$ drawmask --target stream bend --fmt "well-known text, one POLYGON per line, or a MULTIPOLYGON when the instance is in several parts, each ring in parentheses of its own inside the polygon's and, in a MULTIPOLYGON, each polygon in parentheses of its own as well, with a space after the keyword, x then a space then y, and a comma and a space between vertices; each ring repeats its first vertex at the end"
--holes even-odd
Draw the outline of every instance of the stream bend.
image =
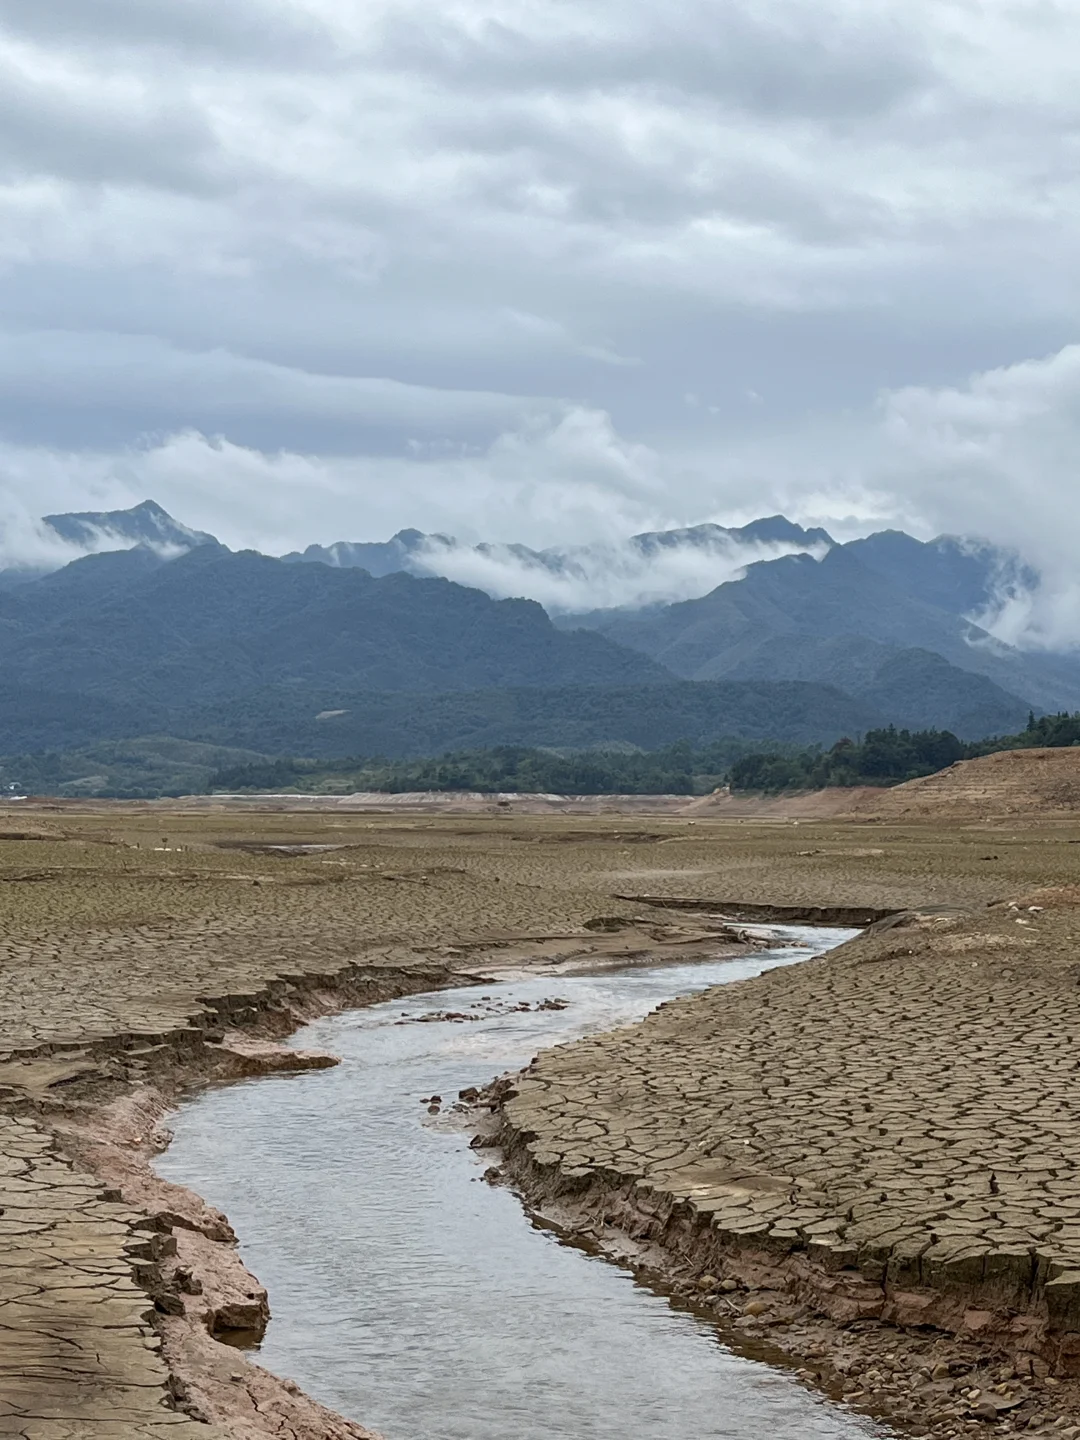
POLYGON ((738 959, 523 980, 416 996, 320 1020, 295 1035, 293 1045, 331 1050, 343 1058, 335 1069, 264 1078, 202 1093, 172 1117, 173 1143, 155 1166, 165 1178, 190 1187, 228 1214, 240 1237, 243 1260, 268 1288, 274 1315, 257 1359, 322 1402, 393 1440, 766 1440, 837 1440, 886 1432, 811 1395, 789 1375, 732 1354, 708 1323, 672 1306, 620 1267, 568 1245, 530 1222, 515 1196, 480 1179, 487 1159, 468 1149, 468 1134, 449 1127, 422 1102, 435 1094, 449 1103, 460 1090, 527 1064, 538 1049, 639 1019, 666 999, 792 963, 840 943, 854 932, 769 926, 783 946, 738 959), (480 1018, 426 1022, 421 1017, 446 1010, 480 1018), (558 997, 567 1008, 535 1008, 558 997))

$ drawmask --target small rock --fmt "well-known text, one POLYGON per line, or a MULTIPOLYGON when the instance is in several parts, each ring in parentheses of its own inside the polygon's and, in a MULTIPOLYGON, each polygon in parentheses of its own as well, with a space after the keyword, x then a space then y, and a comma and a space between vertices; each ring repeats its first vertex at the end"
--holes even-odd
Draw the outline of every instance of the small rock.
POLYGON ((177 1267, 174 1273, 174 1279, 178 1290, 182 1293, 192 1295, 199 1295, 203 1293, 203 1284, 188 1267, 177 1267))
POLYGON ((737 1281, 731 1278, 726 1278, 720 1282, 720 1290, 728 1294, 735 1292, 740 1288, 737 1281))
POLYGON ((705 1292, 711 1291, 716 1289, 719 1283, 717 1277, 707 1274, 700 1277, 696 1282, 698 1290, 705 1292))
POLYGON ((981 1421, 990 1422, 996 1421, 998 1417, 997 1407, 990 1400, 980 1399, 977 1403, 973 1404, 970 1412, 973 1417, 981 1421))

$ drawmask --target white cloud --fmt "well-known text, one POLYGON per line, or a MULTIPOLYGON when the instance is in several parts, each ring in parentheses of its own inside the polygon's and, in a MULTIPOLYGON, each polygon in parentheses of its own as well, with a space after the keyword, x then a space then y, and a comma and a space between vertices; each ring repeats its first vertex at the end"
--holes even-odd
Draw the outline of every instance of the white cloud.
MULTIPOLYGON (((647 552, 626 540, 597 542, 591 545, 556 547, 549 565, 506 546, 472 547, 432 538, 419 557, 432 573, 484 590, 498 598, 525 596, 537 600, 552 612, 580 612, 596 608, 633 607, 675 602, 705 594, 722 583, 741 578, 749 564, 799 552, 797 545, 745 543, 718 536, 709 544, 695 537, 647 552)), ((822 554, 820 546, 811 553, 822 554)))
MULTIPOLYGON (((0 519, 0 563, 64 564, 79 552, 58 543, 30 519, 30 496, 45 509, 87 503, 101 509, 124 508, 150 495, 182 520, 209 530, 236 548, 252 546, 277 554, 294 547, 296 514, 306 514, 305 540, 382 539, 423 513, 435 533, 419 559, 429 571, 502 597, 526 595, 557 611, 670 602, 696 596, 742 574, 747 564, 795 552, 793 544, 740 543, 720 534, 704 544, 699 536, 645 553, 629 540, 639 530, 671 528, 669 469, 650 448, 625 442, 603 413, 576 409, 557 417, 537 418, 480 449, 418 444, 407 457, 325 457, 286 452, 269 454, 189 431, 127 452, 93 455, 11 447, 0 451, 0 476, 25 502, 0 519), (536 541, 559 551, 553 566, 511 548, 522 528, 536 541), (465 538, 440 539, 438 531, 461 530, 465 518, 465 538)), ((106 536, 96 548, 110 548, 106 536)))
POLYGON ((14 496, 5 496, 0 501, 0 569, 54 570, 59 568, 87 553, 83 547, 66 543, 46 526, 14 496))
POLYGON ((455 530, 468 538, 513 541, 522 528, 539 543, 621 536, 650 524, 667 524, 665 470, 654 451, 618 437, 604 413, 575 409, 553 419, 536 418, 479 448, 444 445, 417 446, 409 455, 330 457, 284 451, 268 453, 194 432, 174 434, 163 441, 119 452, 97 453, 8 446, 0 450, 0 472, 8 492, 44 510, 71 508, 79 497, 99 509, 127 506, 150 495, 184 522, 211 531, 233 546, 253 546, 275 554, 295 547, 299 534, 305 541, 380 538, 412 524, 420 513, 431 530, 455 530))
POLYGON ((776 435, 767 441, 665 453, 624 438, 603 412, 578 406, 535 413, 481 446, 419 441, 403 454, 329 456, 285 450, 268 452, 190 431, 121 451, 93 453, 9 445, 0 452, 0 475, 20 519, 8 521, 3 553, 33 552, 42 539, 25 517, 35 510, 129 505, 150 494, 187 523, 210 530, 234 546, 251 545, 277 553, 314 541, 378 539, 413 525, 458 536, 463 543, 431 550, 431 569, 498 594, 528 594, 558 609, 671 600, 705 592, 767 552, 749 554, 720 542, 711 550, 674 548, 647 560, 625 542, 633 533, 713 520, 734 525, 779 509, 807 525, 822 524, 839 539, 894 525, 926 538, 937 533, 971 534, 1020 551, 1045 577, 1035 594, 1003 595, 998 613, 983 618, 1000 638, 1023 645, 1061 648, 1080 643, 1080 593, 1075 556, 1080 527, 1080 344, 1040 359, 975 374, 963 386, 904 387, 882 392, 875 411, 776 435), (535 566, 499 546, 518 541, 567 551, 562 574, 535 566), (496 544, 487 555, 471 548, 478 539, 496 544))
POLYGON ((1033 595, 1003 596, 999 614, 988 618, 996 634, 1013 642, 1055 648, 1080 644, 1080 581, 1077 577, 1077 551, 1080 540, 1080 345, 1070 345, 1052 355, 977 374, 961 387, 905 387, 882 397, 882 437, 893 457, 878 485, 899 495, 932 527, 958 533, 982 533, 1000 544, 1016 546, 1043 574, 1043 584, 1033 595))
POLYGON ((845 535, 885 523, 1019 540, 1048 574, 1042 595, 997 621, 1034 643, 1080 634, 1068 576, 1077 515, 1073 502, 1080 249, 1080 9, 1054 0, 785 0, 677 1, 403 0, 0 0, 0 438, 5 490, 33 512, 158 498, 182 518, 236 542, 287 550, 316 539, 375 538, 403 525, 528 544, 609 542, 612 593, 701 582, 627 573, 618 543, 632 531, 782 510, 845 535))

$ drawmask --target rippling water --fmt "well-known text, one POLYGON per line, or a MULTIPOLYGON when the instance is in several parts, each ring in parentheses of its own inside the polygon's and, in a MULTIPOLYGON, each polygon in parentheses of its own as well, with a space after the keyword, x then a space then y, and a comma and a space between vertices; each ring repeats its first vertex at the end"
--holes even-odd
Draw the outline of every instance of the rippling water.
MULTIPOLYGON (((176 1138, 156 1167, 165 1177, 190 1186, 227 1213, 241 1237, 244 1260, 269 1288, 273 1316, 258 1360, 330 1406, 382 1432, 387 1440, 768 1440, 867 1436, 884 1432, 811 1396, 788 1374, 733 1355, 709 1325, 638 1284, 629 1272, 570 1247, 530 1223, 516 1197, 479 1179, 491 1157, 468 1150, 468 1136, 433 1126, 422 1099, 436 1093, 448 1101, 461 1089, 525 1064, 543 1047, 638 1019, 667 998, 804 959, 809 950, 777 949, 743 959, 461 988, 389 1003, 320 1021, 296 1035, 295 1045, 332 1049, 343 1061, 336 1069, 260 1079, 205 1093, 181 1109, 172 1122, 176 1138), (484 1017, 475 1022, 398 1023, 435 1010, 471 1011, 484 1017), (567 998, 565 1011, 507 1011, 507 1004, 567 998)), ((852 932, 787 929, 781 934, 826 949, 852 932)))

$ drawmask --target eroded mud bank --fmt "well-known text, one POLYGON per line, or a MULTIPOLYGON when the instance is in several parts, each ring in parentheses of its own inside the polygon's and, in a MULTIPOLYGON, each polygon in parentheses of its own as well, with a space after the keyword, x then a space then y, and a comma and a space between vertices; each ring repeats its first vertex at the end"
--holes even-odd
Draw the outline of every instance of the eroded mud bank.
POLYGON ((491 1092, 501 1173, 542 1216, 704 1303, 745 1338, 778 1341, 822 1386, 944 1437, 989 1423, 1002 1432, 1053 1426, 1080 1435, 1080 1269, 1071 1257, 1080 1232, 1080 1157, 1071 1027, 1063 1018, 1076 1006, 1071 917, 1046 894, 993 908, 985 916, 911 915, 795 971, 665 1006, 638 1028, 541 1055, 525 1072, 491 1092))
POLYGON ((200 1025, 156 1036, 124 1037, 71 1051, 54 1045, 17 1062, 20 1091, 8 1096, 8 1107, 23 1115, 56 1157, 57 1184, 68 1188, 79 1176, 99 1182, 98 1198, 127 1226, 127 1237, 119 1248, 147 1302, 142 1312, 150 1344, 165 1365, 169 1408, 197 1423, 194 1433, 240 1440, 301 1435, 310 1440, 370 1440, 372 1432, 309 1399, 289 1377, 279 1377, 254 1364, 235 1345, 261 1336, 270 1314, 266 1290, 241 1262, 231 1222, 189 1189, 164 1181, 153 1170, 153 1160, 169 1141, 161 1122, 182 1097, 200 1088, 285 1071, 325 1068, 337 1064, 336 1056, 287 1048, 277 1042, 315 1017, 462 982, 462 973, 415 957, 412 964, 351 964, 335 974, 272 981, 260 990, 209 999, 200 1025))

